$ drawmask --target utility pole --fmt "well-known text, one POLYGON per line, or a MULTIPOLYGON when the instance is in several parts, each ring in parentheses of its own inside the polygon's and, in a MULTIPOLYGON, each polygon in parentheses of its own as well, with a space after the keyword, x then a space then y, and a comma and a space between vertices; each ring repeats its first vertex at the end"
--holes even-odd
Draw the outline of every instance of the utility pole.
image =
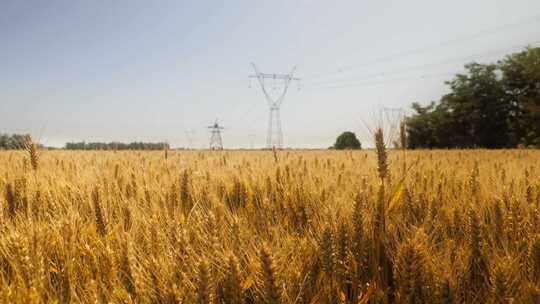
POLYGON ((210 146, 209 144, 209 146, 210 150, 223 150, 222 138, 221 137, 221 132, 224 128, 220 126, 219 125, 217 118, 212 126, 208 126, 207 128, 211 130, 210 146))
POLYGON ((272 147, 282 148, 283 144, 283 135, 281 127, 280 111, 280 107, 287 92, 291 81, 295 80, 298 83, 301 79, 293 77, 296 68, 295 66, 289 74, 268 74, 259 72, 259 71, 254 63, 252 64, 255 74, 249 76, 249 79, 256 78, 259 83, 269 107, 269 116, 267 136, 267 148, 271 149, 272 147), (283 83, 282 92, 275 98, 271 97, 265 85, 265 79, 271 79, 273 82, 273 88, 276 89, 276 81, 283 83))

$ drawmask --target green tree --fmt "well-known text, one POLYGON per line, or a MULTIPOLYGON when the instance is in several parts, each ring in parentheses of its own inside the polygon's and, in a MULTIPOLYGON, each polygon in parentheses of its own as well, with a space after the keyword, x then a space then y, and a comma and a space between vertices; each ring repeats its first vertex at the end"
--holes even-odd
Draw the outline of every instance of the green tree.
POLYGON ((23 135, 19 134, 1 134, 0 132, 0 149, 9 149, 7 150, 16 149, 23 149, 29 137, 28 133, 23 135))
POLYGON ((333 147, 335 149, 341 150, 346 149, 361 149, 361 144, 354 133, 349 131, 346 131, 337 137, 336 142, 333 147))
POLYGON ((130 143, 112 142, 108 143, 100 142, 91 142, 87 143, 83 141, 84 142, 69 142, 65 144, 65 149, 70 150, 157 150, 170 149, 169 144, 164 142, 153 143, 135 142, 130 143))
POLYGON ((452 141, 455 146, 466 148, 478 147, 497 148, 502 148, 510 145, 508 120, 510 111, 510 104, 504 97, 502 86, 497 76, 497 66, 492 64, 485 65, 476 63, 465 65, 467 74, 459 74, 452 80, 446 83, 452 88, 450 93, 442 97, 441 104, 445 111, 443 115, 448 123, 445 127, 453 131, 452 141))
POLYGON ((511 106, 510 125, 514 139, 514 143, 523 145, 540 147, 540 48, 529 48, 524 51, 510 55, 498 63, 499 67, 502 72, 502 79, 501 81, 505 96, 511 106))
POLYGON ((438 130, 437 105, 432 101, 428 106, 422 106, 418 103, 413 103, 412 107, 416 114, 407 119, 408 146, 413 149, 418 148, 433 148, 441 145, 438 141, 438 130))
POLYGON ((443 96, 439 102, 433 102, 426 107, 414 102, 412 106, 415 113, 407 119, 407 125, 409 148, 500 148, 515 147, 519 145, 540 147, 540 48, 528 48, 522 52, 510 55, 495 64, 484 64, 472 63, 465 66, 466 72, 455 76, 452 80, 445 83, 450 86, 450 93, 443 96))

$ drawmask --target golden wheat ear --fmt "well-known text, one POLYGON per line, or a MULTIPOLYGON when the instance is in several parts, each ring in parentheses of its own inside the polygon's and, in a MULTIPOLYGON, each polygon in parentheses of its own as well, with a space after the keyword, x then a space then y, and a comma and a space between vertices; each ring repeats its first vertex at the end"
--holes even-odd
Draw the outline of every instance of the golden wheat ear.
POLYGON ((277 284, 275 274, 274 263, 273 259, 265 245, 260 249, 260 259, 262 268, 263 278, 263 290, 266 303, 276 304, 281 303, 281 298, 277 284))
POLYGON ((384 136, 382 128, 376 128, 374 135, 374 139, 376 147, 377 159, 377 164, 378 174, 381 181, 383 183, 387 176, 388 170, 387 156, 387 152, 386 147, 384 141, 384 136))
POLYGON ((197 304, 207 304, 211 303, 211 283, 209 267, 208 263, 204 260, 199 263, 198 268, 198 272, 197 291, 196 289, 197 297, 197 304))
POLYGON ((103 209, 101 205, 101 198, 100 194, 99 189, 98 187, 95 187, 92 192, 92 200, 94 207, 95 218, 97 230, 98 232, 101 236, 105 236, 107 233, 107 224, 103 213, 103 209))
POLYGON ((241 304, 243 300, 243 294, 242 283, 239 266, 236 257, 232 254, 230 254, 228 260, 227 265, 225 282, 224 287, 224 298, 227 303, 241 304))
POLYGON ((30 160, 31 165, 34 172, 38 170, 39 164, 39 160, 38 145, 32 140, 31 136, 27 136, 25 139, 24 144, 23 143, 24 148, 27 153, 30 160))

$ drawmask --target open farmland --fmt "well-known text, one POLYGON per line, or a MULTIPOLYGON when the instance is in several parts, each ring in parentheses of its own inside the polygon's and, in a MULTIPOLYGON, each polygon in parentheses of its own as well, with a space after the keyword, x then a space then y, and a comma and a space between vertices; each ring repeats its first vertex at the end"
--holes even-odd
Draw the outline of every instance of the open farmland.
POLYGON ((501 150, 405 151, 390 150, 387 164, 374 151, 223 151, 89 152, 43 151, 37 156, 20 151, 0 153, 0 230, 0 303, 78 302, 93 303, 371 303, 399 302, 404 303, 536 303, 540 300, 540 150, 501 150), (381 181, 381 171, 386 164, 389 171, 381 181))

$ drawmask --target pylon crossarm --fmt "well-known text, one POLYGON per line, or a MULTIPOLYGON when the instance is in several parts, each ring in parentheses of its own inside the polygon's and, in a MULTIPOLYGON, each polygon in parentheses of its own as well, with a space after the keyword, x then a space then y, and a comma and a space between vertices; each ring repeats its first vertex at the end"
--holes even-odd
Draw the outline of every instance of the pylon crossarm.
POLYGON ((278 107, 281 106, 281 105, 288 90, 290 84, 292 80, 298 80, 298 78, 294 78, 292 77, 296 69, 296 66, 294 66, 290 73, 289 72, 288 76, 285 81, 284 88, 283 92, 282 93, 276 102, 276 103, 278 107))
POLYGON ((264 74, 260 73, 254 63, 251 63, 254 69, 255 73, 255 75, 249 76, 253 78, 253 77, 257 78, 258 81, 269 106, 272 106, 273 103, 275 103, 271 97, 268 93, 265 87, 264 80, 264 74))
POLYGON ((278 106, 276 107, 280 107, 288 90, 289 85, 291 80, 289 80, 285 82, 284 90, 275 103, 278 106))
POLYGON ((283 91, 278 98, 274 103, 275 106, 280 107, 288 90, 289 84, 291 82, 286 82, 284 87, 283 91))
POLYGON ((286 80, 290 78, 292 80, 300 80, 300 78, 292 77, 290 77, 290 74, 275 74, 261 73, 257 73, 259 74, 255 74, 249 75, 249 78, 255 78, 259 77, 267 79, 286 80))

